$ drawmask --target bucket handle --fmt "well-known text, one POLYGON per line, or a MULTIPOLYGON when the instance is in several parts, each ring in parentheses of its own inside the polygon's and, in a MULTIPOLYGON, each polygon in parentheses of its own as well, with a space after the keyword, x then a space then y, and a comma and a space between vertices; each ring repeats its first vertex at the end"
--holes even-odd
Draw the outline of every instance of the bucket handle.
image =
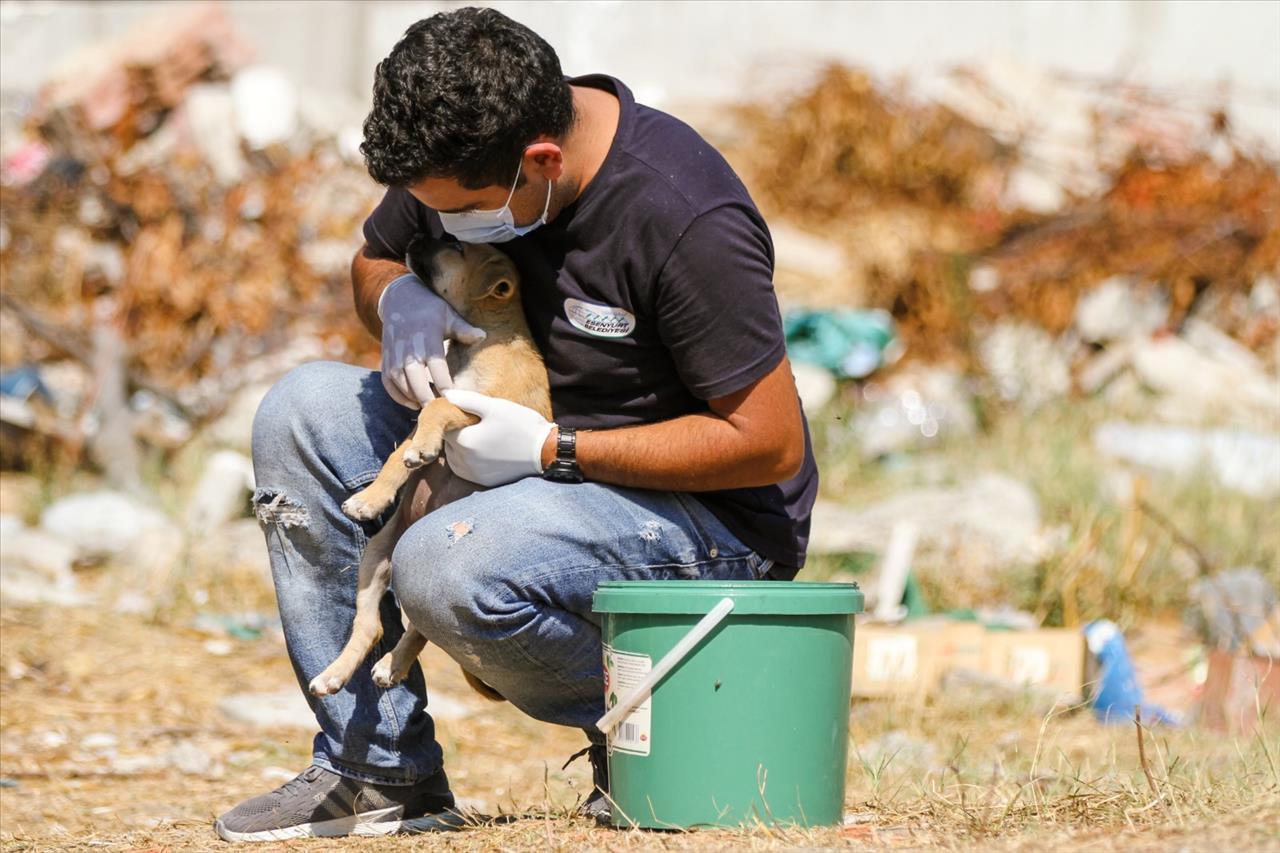
POLYGON ((728 596, 718 602, 650 671, 631 693, 625 697, 596 722, 596 727, 607 735, 625 717, 647 698, 656 684, 665 676, 734 609, 734 600, 728 596))

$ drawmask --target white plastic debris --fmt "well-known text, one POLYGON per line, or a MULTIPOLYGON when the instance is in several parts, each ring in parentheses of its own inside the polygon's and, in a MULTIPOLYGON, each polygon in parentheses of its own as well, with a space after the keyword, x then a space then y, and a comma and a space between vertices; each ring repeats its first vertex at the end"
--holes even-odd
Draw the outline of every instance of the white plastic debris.
POLYGON ((1071 388, 1068 358, 1063 348, 1043 328, 1024 322, 1001 322, 980 335, 978 350, 983 366, 994 382, 999 396, 1006 401, 1015 402, 1025 410, 1034 410, 1048 401, 1063 397, 1071 388))
POLYGON ((1137 282, 1126 277, 1116 276, 1101 282, 1079 300, 1075 313, 1075 327, 1082 340, 1092 343, 1105 343, 1138 334, 1149 335, 1167 322, 1169 307, 1163 291, 1153 288, 1141 288, 1137 282))
POLYGON ((837 244, 806 231, 783 220, 770 223, 769 229, 775 250, 777 275, 802 280, 814 279, 822 281, 842 280, 849 276, 849 265, 842 248, 837 244))
POLYGON ((79 749, 89 752, 102 753, 113 752, 118 746, 118 738, 113 734, 102 732, 89 734, 80 741, 79 749))
POLYGON ((1204 467, 1225 487, 1259 498, 1269 498, 1280 495, 1280 435, 1259 433, 1227 428, 1207 430, 1148 423, 1144 425, 1111 420, 1098 426, 1093 433, 1093 443, 1103 454, 1143 467, 1187 476, 1204 467))
POLYGON ((193 534, 206 534, 242 514, 246 508, 254 487, 254 474, 251 460, 239 452, 232 450, 218 450, 209 458, 188 502, 186 513, 186 526, 193 534))
POLYGON ((944 366, 910 366, 883 383, 869 382, 862 389, 864 405, 853 421, 862 454, 866 458, 878 458, 894 452, 928 447, 940 441, 971 435, 977 427, 971 399, 960 371, 944 366))
POLYGON ((240 140, 237 130, 237 105, 232 93, 226 86, 218 84, 196 84, 187 89, 181 109, 190 125, 192 140, 220 184, 230 186, 241 180, 246 172, 246 164, 240 146, 240 140))
POLYGON ((234 105, 236 121, 241 135, 250 148, 261 149, 278 142, 283 142, 292 138, 298 127, 298 97, 294 85, 280 69, 264 66, 255 66, 238 72, 231 80, 231 94, 234 105))
POLYGON ((203 433, 220 445, 246 453, 251 453, 252 425, 257 409, 272 386, 272 382, 258 382, 246 386, 234 392, 225 410, 203 433))
POLYGON ((1280 417, 1280 386, 1252 353, 1208 324, 1192 321, 1187 324, 1182 337, 1164 336, 1142 341, 1133 348, 1132 363, 1134 371, 1143 384, 1162 395, 1156 412, 1160 419, 1187 422, 1201 421, 1207 416, 1224 419, 1241 426, 1271 429, 1280 417))
POLYGON ((824 407, 836 393, 837 385, 835 378, 830 371, 820 366, 802 362, 793 362, 791 366, 799 397, 806 412, 813 413, 824 407))

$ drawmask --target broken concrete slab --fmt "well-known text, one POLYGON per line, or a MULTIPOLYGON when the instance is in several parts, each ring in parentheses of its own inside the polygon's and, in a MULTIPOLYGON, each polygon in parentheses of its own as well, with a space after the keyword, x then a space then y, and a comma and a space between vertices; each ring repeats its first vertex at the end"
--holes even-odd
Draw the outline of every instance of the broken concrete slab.
POLYGON ((1051 538, 1043 533, 1038 499, 1028 486, 1003 474, 985 473, 960 486, 909 490, 867 507, 853 507, 820 500, 814 508, 809 551, 816 554, 884 551, 896 523, 911 522, 917 530, 919 552, 952 553, 960 550, 971 554, 993 567, 1032 562, 1042 558, 1051 547, 1051 538))
POLYGON ((40 528, 76 548, 78 559, 108 559, 132 551, 141 537, 148 532, 172 530, 174 526, 163 513, 121 492, 103 491, 74 494, 54 502, 41 515, 40 528))

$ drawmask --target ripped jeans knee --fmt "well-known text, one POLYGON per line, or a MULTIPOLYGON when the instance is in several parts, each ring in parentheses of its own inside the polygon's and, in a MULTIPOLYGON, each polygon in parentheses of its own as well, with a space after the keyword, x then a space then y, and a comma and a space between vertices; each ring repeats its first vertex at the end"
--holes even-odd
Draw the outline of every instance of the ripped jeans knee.
POLYGON ((262 526, 277 526, 284 529, 295 527, 307 527, 310 522, 310 514, 306 507, 290 497, 282 490, 269 488, 257 488, 254 493, 252 501, 255 515, 262 526))

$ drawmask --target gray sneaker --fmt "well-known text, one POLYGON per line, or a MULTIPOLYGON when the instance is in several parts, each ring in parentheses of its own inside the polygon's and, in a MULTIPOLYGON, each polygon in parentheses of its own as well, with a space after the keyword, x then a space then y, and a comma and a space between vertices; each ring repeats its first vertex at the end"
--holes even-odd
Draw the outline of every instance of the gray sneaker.
POLYGON ((468 821, 453 809, 455 804, 443 769, 427 780, 411 786, 378 785, 347 778, 314 764, 296 777, 272 792, 249 799, 217 819, 214 829, 222 839, 235 842, 275 841, 304 837, 370 836, 458 829, 468 821))

